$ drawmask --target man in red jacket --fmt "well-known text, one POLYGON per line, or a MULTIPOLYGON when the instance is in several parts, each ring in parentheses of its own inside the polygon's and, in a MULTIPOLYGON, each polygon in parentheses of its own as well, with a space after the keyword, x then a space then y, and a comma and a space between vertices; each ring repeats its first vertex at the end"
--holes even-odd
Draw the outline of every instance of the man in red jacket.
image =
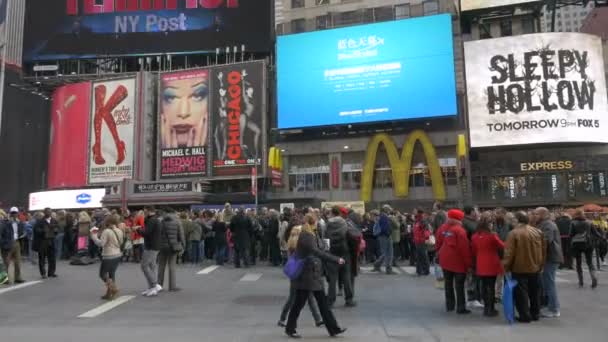
POLYGON ((453 209, 448 212, 448 221, 440 227, 436 234, 436 247, 439 257, 439 263, 443 270, 445 282, 445 286, 446 308, 448 312, 452 311, 456 308, 458 314, 468 314, 471 312, 465 308, 465 292, 464 288, 466 275, 472 264, 472 258, 469 241, 466 232, 462 226, 462 221, 464 217, 464 213, 458 209, 453 209), (454 294, 455 289, 456 295, 454 294))

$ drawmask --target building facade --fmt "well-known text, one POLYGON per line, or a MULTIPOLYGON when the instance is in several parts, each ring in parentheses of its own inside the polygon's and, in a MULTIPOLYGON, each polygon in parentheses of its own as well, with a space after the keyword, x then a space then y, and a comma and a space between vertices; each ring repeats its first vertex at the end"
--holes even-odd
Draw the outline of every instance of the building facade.
MULTIPOLYGON (((594 2, 590 2, 585 6, 577 5, 567 6, 556 9, 555 18, 555 28, 554 32, 579 32, 580 29, 589 13, 592 11, 595 6, 594 2)), ((546 5, 543 9, 543 14, 541 18, 541 27, 543 32, 552 32, 551 27, 552 13, 546 5)))

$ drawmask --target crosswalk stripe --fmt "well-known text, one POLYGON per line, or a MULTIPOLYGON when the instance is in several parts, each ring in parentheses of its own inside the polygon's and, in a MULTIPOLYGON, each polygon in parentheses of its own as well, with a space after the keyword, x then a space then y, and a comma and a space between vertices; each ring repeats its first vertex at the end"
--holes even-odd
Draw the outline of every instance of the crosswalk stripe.
POLYGON ((240 281, 245 282, 251 282, 256 281, 260 279, 262 275, 262 273, 246 273, 240 280, 240 281))
POLYGON ((135 296, 121 296, 121 297, 97 307, 78 316, 78 318, 93 318, 98 316, 119 306, 135 298, 135 296))
POLYGON ((1 294, 17 290, 23 288, 38 284, 42 283, 44 281, 39 280, 38 281, 34 281, 26 282, 21 284, 8 287, 9 288, 0 289, 0 294, 1 294))
POLYGON ((215 265, 207 267, 202 270, 196 273, 199 275, 206 274, 208 274, 212 272, 219 268, 219 266, 218 265, 215 265))
POLYGON ((400 269, 409 275, 416 275, 416 268, 412 266, 402 266, 404 267, 400 267, 400 269))

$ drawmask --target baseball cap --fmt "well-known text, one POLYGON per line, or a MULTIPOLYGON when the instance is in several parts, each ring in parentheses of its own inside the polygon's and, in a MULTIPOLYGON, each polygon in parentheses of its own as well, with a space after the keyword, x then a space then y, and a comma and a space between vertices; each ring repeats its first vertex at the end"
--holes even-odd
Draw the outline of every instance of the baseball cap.
POLYGON ((19 213, 19 209, 16 207, 11 207, 9 212, 12 213, 19 213))

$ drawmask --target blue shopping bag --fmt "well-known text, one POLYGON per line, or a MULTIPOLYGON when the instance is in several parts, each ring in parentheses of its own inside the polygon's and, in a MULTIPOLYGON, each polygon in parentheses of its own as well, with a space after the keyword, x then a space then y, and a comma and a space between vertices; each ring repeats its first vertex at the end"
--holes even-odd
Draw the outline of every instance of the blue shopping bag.
POLYGON ((505 278, 503 292, 503 305, 504 315, 509 324, 513 324, 515 320, 514 305, 514 290, 517 285, 517 281, 513 279, 510 274, 504 276, 505 278))

